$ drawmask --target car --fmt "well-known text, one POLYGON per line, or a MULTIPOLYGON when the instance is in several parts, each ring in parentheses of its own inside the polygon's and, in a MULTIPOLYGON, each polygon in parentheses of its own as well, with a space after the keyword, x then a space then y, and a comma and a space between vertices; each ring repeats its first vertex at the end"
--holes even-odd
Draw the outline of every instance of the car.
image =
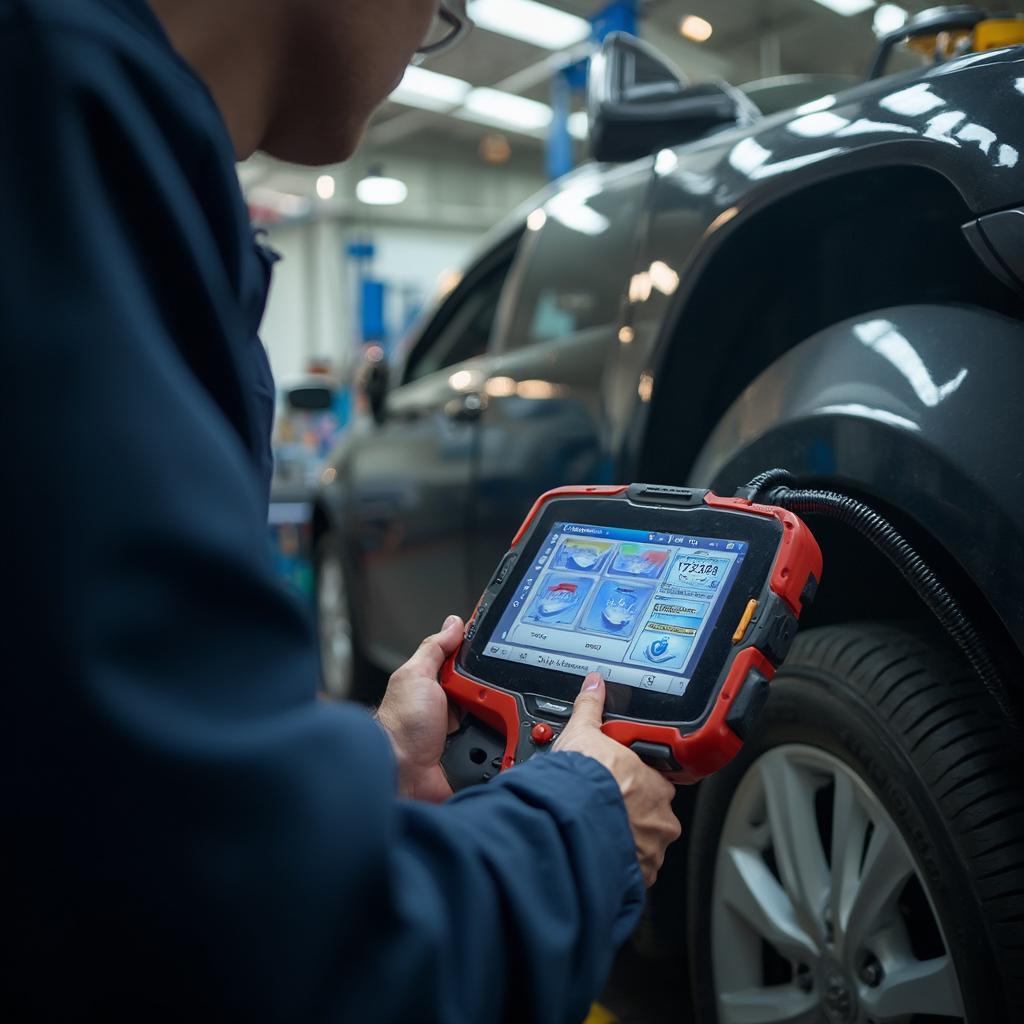
POLYGON ((326 687, 372 701, 383 679, 450 610, 468 614, 534 498, 554 485, 641 481, 709 487, 727 495, 761 471, 782 465, 806 482, 857 496, 890 517, 965 607, 999 669, 1002 692, 988 692, 886 558, 842 523, 812 521, 826 560, 821 590, 750 739, 732 765, 677 798, 685 830, 651 895, 642 945, 686 962, 697 1020, 730 1024, 778 1021, 1007 1021, 1024 1019, 1024 797, 1021 736, 1011 710, 1022 706, 1024 535, 1024 48, 984 48, 997 23, 968 7, 927 11, 898 33, 943 52, 934 64, 825 93, 812 81, 782 83, 790 106, 767 114, 780 85, 742 92, 722 84, 689 86, 647 46, 626 36, 610 37, 591 71, 591 143, 595 158, 518 211, 492 233, 458 283, 427 315, 393 365, 375 364, 365 379, 369 415, 354 425, 334 453, 314 510, 326 687))

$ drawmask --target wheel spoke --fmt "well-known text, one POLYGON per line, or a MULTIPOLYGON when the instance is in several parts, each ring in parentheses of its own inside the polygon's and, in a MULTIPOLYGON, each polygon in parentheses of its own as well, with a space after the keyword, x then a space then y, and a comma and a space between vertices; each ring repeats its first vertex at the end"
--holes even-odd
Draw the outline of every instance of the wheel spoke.
POLYGON ((828 867, 820 839, 815 810, 816 787, 813 776, 785 757, 770 752, 758 762, 765 793, 774 854, 783 885, 793 902, 800 925, 820 944, 824 937, 822 915, 830 887, 828 867))
POLYGON ((893 1020, 917 1014, 958 1018, 964 1016, 954 964, 947 954, 927 961, 920 961, 908 959, 886 964, 883 977, 877 988, 867 988, 861 991, 861 1000, 869 1015, 879 1021, 893 1020))
POLYGON ((808 962, 817 958, 818 952, 814 940, 806 933, 798 922, 792 901, 772 874, 758 852, 749 849, 733 847, 728 850, 719 868, 721 874, 717 887, 722 899, 756 932, 782 955, 792 960, 808 962))
POLYGON ((914 870, 911 859, 904 842, 894 826, 887 822, 876 820, 858 883, 849 904, 849 911, 841 929, 837 928, 837 943, 848 963, 872 935, 884 928, 894 909, 895 899, 914 870))
POLYGON ((869 819, 857 800, 853 782, 845 772, 835 772, 834 777, 834 791, 832 825, 830 905, 834 927, 841 934, 847 930, 852 902, 856 894, 860 878, 861 860, 869 819))
POLYGON ((755 988, 720 994, 719 999, 719 1021, 723 1024, 816 1024, 819 1020, 818 1000, 813 993, 804 992, 790 985, 755 988))

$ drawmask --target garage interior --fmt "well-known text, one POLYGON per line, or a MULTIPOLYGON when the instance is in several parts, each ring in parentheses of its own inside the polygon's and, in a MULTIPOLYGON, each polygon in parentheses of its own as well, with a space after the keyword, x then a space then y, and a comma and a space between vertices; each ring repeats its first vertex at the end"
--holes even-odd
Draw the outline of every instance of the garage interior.
MULTIPOLYGON (((191 421, 211 461, 148 495, 107 465, 89 466, 121 508, 160 502, 166 536, 101 543, 126 621, 144 609, 142 630, 59 635, 116 662, 107 689, 73 666, 87 699, 62 712, 103 770, 99 805, 150 820, 118 756, 156 775, 169 810, 153 875, 182 874, 228 963, 253 949, 252 990, 279 994, 268 960, 305 986, 307 1013, 247 1005, 246 986, 218 989, 218 956, 202 946, 180 973, 218 1012, 196 1005, 195 1019, 349 1020, 334 958, 344 946, 360 1021, 407 1019, 365 1007, 418 1006, 431 1024, 994 1024, 1024 1023, 1024 459, 1024 0, 984 8, 914 0, 436 0, 434 18, 468 17, 457 46, 413 59, 345 162, 307 167, 236 147, 224 113, 220 154, 242 236, 188 262, 175 232, 231 219, 192 200, 160 222, 165 252, 118 250, 125 291, 155 273, 168 338, 194 309, 253 343, 257 370, 191 336, 123 401, 144 421, 147 385, 198 400, 191 421), (192 676, 202 643, 159 646, 161 618, 207 636, 226 607, 225 637, 250 637, 277 689, 241 691, 228 655, 192 676), (386 759, 394 794, 360 762, 351 807, 373 796, 391 818, 336 822, 330 788, 304 787, 312 766, 353 755, 386 759), (181 542, 190 509, 235 481, 239 506, 193 549, 181 542), (500 983, 447 991, 449 956, 477 963, 495 935, 500 983), (337 863, 367 884, 324 897, 335 918, 305 932, 337 863), (447 921, 472 919, 470 888, 499 929, 450 937, 447 921), (132 577, 137 568, 206 580, 200 596, 132 577), (246 213, 270 292, 259 331, 239 328, 261 296, 246 213), (200 300, 177 286, 171 261, 216 280, 200 300), (508 799, 472 843, 472 809, 496 790, 508 799), (378 939, 417 969, 412 997, 401 965, 373 959, 378 939), (270 916, 246 915, 231 899, 265 889, 270 916), (544 772, 585 795, 545 805, 544 772), (606 969, 569 1017, 557 1018, 604 955, 606 969), (126 686, 152 659, 159 681, 141 697, 126 686), (546 913, 551 928, 532 950, 513 946, 546 913), (261 847, 260 816, 276 806, 283 827, 261 847), (549 938, 551 962, 577 958, 555 981, 540 962, 549 938), (360 913, 372 922, 364 949, 349 949, 360 913), (477 1020, 467 1007, 502 1003, 508 1013, 477 1020), (526 887, 508 867, 515 853, 531 863, 526 887), (173 858, 177 813, 191 845, 173 858), (592 834, 596 806, 619 827, 592 834), (264 745, 285 765, 263 772, 264 745), (273 419, 269 451, 254 425, 273 419), (247 862, 233 842, 268 854, 247 862)), ((88 840, 89 776, 84 769, 75 856, 100 865, 87 896, 35 915, 24 948, 104 915, 120 896, 116 851, 88 840)), ((152 948, 125 935, 188 936, 174 884, 155 896, 135 877, 119 924, 127 974, 152 948)), ((159 451, 130 463, 140 474, 174 458, 180 424, 168 415, 159 451)), ((74 469, 74 437, 40 503, 49 517, 74 469)), ((119 979, 79 1019, 118 1020, 119 979)), ((154 24, 169 0, 89 0, 144 11, 154 24)), ((87 294, 68 270, 54 303, 87 294)), ((82 532, 103 536, 104 515, 87 507, 82 532)), ((98 150, 118 134, 94 112, 98 150)), ((134 1018, 164 1020, 159 993, 134 1018)), ((51 361, 57 393, 77 367, 51 361)), ((31 808, 41 837, 60 817, 31 808)), ((85 556, 66 571, 106 577, 85 556)), ((154 311, 139 302, 126 313, 133 325, 154 311)), ((67 434, 94 428, 81 413, 67 434)))

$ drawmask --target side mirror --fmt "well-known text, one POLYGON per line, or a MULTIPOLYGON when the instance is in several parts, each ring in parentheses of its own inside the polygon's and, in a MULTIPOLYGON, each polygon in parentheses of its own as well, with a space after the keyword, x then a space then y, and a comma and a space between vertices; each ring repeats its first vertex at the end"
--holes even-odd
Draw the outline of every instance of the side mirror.
POLYGON ((386 417, 386 397, 390 384, 390 370, 386 361, 369 362, 364 369, 362 380, 362 388, 367 400, 372 417, 378 425, 383 423, 386 417))
POLYGON ((286 403, 291 411, 300 412, 316 412, 330 410, 334 404, 334 393, 331 388, 324 386, 303 386, 290 389, 286 394, 286 403))
POLYGON ((601 49, 591 60, 588 90, 591 156, 599 162, 622 162, 642 157, 668 146, 680 145, 698 138, 717 127, 749 123, 761 116, 756 108, 741 92, 721 81, 693 86, 656 50, 636 37, 616 31, 606 38, 601 49))

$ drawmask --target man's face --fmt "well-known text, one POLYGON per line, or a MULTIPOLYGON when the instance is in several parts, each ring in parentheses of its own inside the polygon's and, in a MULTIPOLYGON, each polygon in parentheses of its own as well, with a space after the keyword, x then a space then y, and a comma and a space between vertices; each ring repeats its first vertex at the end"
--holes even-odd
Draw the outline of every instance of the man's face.
POLYGON ((334 163, 348 158, 357 146, 373 112, 399 82, 413 54, 424 39, 439 8, 441 0, 288 0, 287 33, 283 79, 277 94, 279 98, 263 148, 274 157, 310 165, 334 163))

